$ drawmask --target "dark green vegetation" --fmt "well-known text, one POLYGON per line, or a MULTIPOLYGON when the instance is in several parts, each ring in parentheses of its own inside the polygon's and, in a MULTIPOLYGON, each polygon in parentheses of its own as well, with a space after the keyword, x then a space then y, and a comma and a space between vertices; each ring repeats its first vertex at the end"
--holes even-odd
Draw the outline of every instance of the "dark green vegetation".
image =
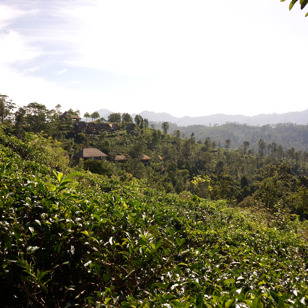
POLYGON ((136 132, 131 134, 122 129, 111 133, 88 134, 75 132, 71 118, 59 119, 56 113, 34 105, 49 117, 44 119, 40 113, 7 113, 5 123, 0 130, 0 299, 1 307, 193 307, 304 307, 308 305, 307 248, 307 162, 305 152, 280 153, 266 152, 266 146, 260 142, 260 149, 255 155, 246 144, 235 150, 217 148, 213 141, 208 140, 203 144, 196 143, 193 136, 183 141, 177 132, 172 136, 150 129, 145 120, 139 117, 136 132), (84 161, 75 166, 70 157, 84 146, 95 146, 111 156, 121 153, 127 155, 128 160, 122 164, 111 161, 84 161), (144 164, 139 160, 141 153, 153 157, 150 164, 144 164), (32 122, 44 126, 43 133, 33 132, 32 122), (99 174, 91 173, 83 168, 92 170, 99 174))
MULTIPOLYGON (((139 179, 144 179, 151 187, 168 192, 174 192, 179 193, 188 191, 201 197, 209 198, 213 200, 225 199, 236 205, 264 207, 275 213, 277 205, 292 214, 298 214, 302 220, 308 218, 308 203, 307 199, 308 191, 308 153, 299 147, 306 148, 308 143, 308 125, 279 125, 275 128, 268 126, 259 128, 233 124, 214 128, 216 133, 212 135, 212 128, 203 128, 202 141, 196 141, 198 133, 191 132, 188 139, 180 139, 181 133, 178 129, 171 135, 165 134, 171 126, 166 122, 162 123, 163 132, 157 129, 151 129, 147 120, 138 115, 135 119, 135 129, 129 133, 125 130, 127 123, 133 119, 127 114, 111 114, 108 119, 114 121, 117 128, 111 131, 87 132, 78 128, 71 117, 60 117, 61 113, 54 110, 49 110, 43 105, 36 103, 31 103, 13 113, 7 112, 5 131, 14 135, 25 141, 29 132, 40 133, 47 137, 60 142, 70 158, 70 165, 73 166, 73 155, 83 148, 92 147, 98 148, 109 156, 108 161, 89 160, 79 163, 80 167, 95 173, 111 176, 116 175, 125 177, 130 174, 139 179), (122 164, 112 161, 117 154, 123 154, 128 158, 122 164), (150 164, 145 164, 140 161, 140 156, 145 154, 152 158, 150 164), (298 146, 287 148, 290 140, 298 146), (280 140, 282 144, 269 141, 275 138, 280 140), (227 137, 222 145, 221 137, 227 137), (249 139, 243 142, 245 134, 249 139), (257 134, 261 129, 262 135, 257 134), (207 138, 205 132, 209 134, 207 138)), ((99 119, 95 122, 103 122, 99 119)))

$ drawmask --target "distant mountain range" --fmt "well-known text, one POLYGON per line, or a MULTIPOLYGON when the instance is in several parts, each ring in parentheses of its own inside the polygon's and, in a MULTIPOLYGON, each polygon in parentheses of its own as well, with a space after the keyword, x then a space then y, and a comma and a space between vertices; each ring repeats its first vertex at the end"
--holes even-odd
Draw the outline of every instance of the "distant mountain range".
MULTIPOLYGON (((186 116, 181 118, 175 117, 167 113, 159 113, 148 111, 144 111, 139 114, 144 118, 146 118, 151 122, 167 122, 176 124, 178 126, 205 125, 205 126, 220 125, 227 123, 231 123, 246 124, 252 126, 264 125, 269 124, 288 123, 308 125, 308 109, 301 112, 292 112, 281 114, 262 114, 255 116, 233 115, 220 114, 208 115, 210 116, 190 117, 186 116)), ((100 115, 106 119, 108 118, 109 114, 113 113, 112 111, 105 109, 101 109, 97 111, 100 115)), ((133 118, 136 114, 132 114, 133 118)))

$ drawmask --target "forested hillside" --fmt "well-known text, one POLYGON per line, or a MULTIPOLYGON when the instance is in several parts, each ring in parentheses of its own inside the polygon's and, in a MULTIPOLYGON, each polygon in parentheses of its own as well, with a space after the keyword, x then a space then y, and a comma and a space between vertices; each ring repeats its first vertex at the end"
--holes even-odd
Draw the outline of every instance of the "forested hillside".
POLYGON ((133 120, 129 114, 112 114, 107 120, 95 119, 95 114, 90 115, 88 123, 80 123, 77 111, 71 110, 64 115, 58 110, 49 110, 43 105, 33 103, 17 110, 5 99, 0 134, 0 232, 1 236, 0 257, 0 307, 162 307, 304 307, 308 305, 307 249, 308 185, 307 152, 268 146, 263 140, 258 140, 258 149, 255 153, 246 141, 238 149, 222 148, 212 139, 208 138, 199 144, 192 133, 188 139, 182 139, 179 130, 168 136, 169 123, 163 123, 161 130, 150 128, 147 120, 137 115, 133 120), (84 148, 95 148, 107 154, 106 160, 90 158, 79 159, 76 154, 84 148), (114 158, 120 156, 126 158, 120 162, 114 158))
MULTIPOLYGON (((228 124, 206 126, 200 125, 186 126, 188 127, 178 126, 173 124, 169 124, 169 134, 179 130, 183 138, 189 138, 190 134, 194 134, 195 139, 203 143, 206 138, 211 138, 220 147, 227 147, 235 149, 240 147, 245 142, 249 142, 250 148, 257 152, 258 150, 258 143, 261 138, 266 144, 279 145, 284 149, 288 149, 293 148, 297 151, 308 151, 308 125, 298 125, 290 123, 272 125, 256 126, 234 123, 226 123, 228 124)), ((160 128, 162 123, 154 124, 154 128, 160 128)))

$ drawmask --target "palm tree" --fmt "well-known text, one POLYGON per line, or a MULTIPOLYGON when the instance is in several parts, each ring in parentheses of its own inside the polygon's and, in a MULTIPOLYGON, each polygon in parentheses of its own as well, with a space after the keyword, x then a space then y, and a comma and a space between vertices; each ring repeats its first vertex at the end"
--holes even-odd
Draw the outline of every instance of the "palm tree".
POLYGON ((96 111, 91 114, 92 121, 99 118, 100 116, 100 114, 96 111))
MULTIPOLYGON (((91 116, 87 111, 84 115, 85 118, 87 119, 91 117, 91 116)), ((87 122, 87 121, 86 120, 86 122, 87 122)))

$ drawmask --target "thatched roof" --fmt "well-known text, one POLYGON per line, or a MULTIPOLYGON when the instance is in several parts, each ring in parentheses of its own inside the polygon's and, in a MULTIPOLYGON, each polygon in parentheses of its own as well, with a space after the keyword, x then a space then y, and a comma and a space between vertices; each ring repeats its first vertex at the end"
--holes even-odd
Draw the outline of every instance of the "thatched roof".
POLYGON ((135 129, 136 128, 136 124, 134 123, 127 123, 126 125, 126 129, 135 129))
POLYGON ((99 150, 95 148, 86 148, 84 149, 83 149, 75 155, 78 158, 90 158, 107 157, 107 155, 99 150))
POLYGON ((80 119, 82 118, 77 115, 72 114, 70 115, 72 119, 80 119))
POLYGON ((148 161, 152 159, 150 157, 146 155, 142 155, 140 159, 143 161, 148 161))
POLYGON ((126 159, 127 158, 123 155, 116 155, 114 159, 116 161, 125 161, 126 159))
POLYGON ((81 118, 79 116, 72 113, 68 111, 66 111, 59 117, 61 118, 65 118, 63 117, 69 116, 73 119, 80 120, 81 118))

